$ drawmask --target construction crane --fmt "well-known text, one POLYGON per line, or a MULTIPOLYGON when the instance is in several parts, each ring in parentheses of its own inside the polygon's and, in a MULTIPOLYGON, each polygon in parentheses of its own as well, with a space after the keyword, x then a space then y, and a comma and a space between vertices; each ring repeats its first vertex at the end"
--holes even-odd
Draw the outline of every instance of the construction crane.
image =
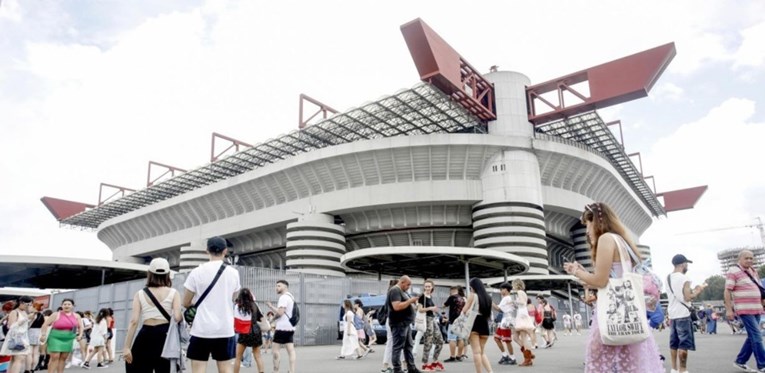
POLYGON ((765 226, 761 217, 755 217, 757 224, 753 224, 734 226, 725 227, 708 229, 697 231, 679 233, 678 235, 694 234, 711 232, 727 230, 747 228, 756 228, 759 230, 761 243, 764 248, 765 246, 765 226))

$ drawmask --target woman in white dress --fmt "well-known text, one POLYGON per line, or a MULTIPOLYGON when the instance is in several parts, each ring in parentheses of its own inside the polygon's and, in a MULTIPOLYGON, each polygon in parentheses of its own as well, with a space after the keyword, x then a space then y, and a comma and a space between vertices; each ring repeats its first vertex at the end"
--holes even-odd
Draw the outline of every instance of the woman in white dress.
POLYGON ((343 306, 345 311, 345 315, 344 318, 345 324, 343 336, 343 341, 340 354, 337 358, 339 359, 343 359, 356 353, 356 359, 362 358, 363 350, 359 344, 357 331, 354 325, 354 316, 353 305, 350 300, 346 299, 343 306))
POLYGON ((102 308, 98 313, 95 320, 94 325, 91 330, 91 338, 88 346, 92 348, 87 354, 81 366, 87 369, 90 369, 90 362, 95 355, 98 358, 97 367, 102 368, 106 367, 102 356, 101 351, 105 349, 106 338, 108 333, 108 326, 107 321, 108 311, 106 308, 102 308))
POLYGON ((532 334, 535 328, 534 321, 529 315, 527 306, 528 298, 525 292, 525 283, 520 279, 514 279, 512 283, 513 290, 516 294, 515 300, 517 309, 518 309, 515 322, 515 330, 514 337, 516 342, 521 348, 525 360, 518 366, 529 366, 533 365, 533 360, 536 356, 531 352, 532 348, 530 340, 532 334))

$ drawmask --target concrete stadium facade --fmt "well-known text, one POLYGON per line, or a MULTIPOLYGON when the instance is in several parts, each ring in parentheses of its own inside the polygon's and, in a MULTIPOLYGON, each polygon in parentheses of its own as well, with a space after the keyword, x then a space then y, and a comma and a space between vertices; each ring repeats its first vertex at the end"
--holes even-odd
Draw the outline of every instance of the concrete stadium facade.
MULTIPOLYGON (((442 133, 413 136, 397 136, 356 141, 309 151, 104 221, 98 228, 98 238, 111 248, 115 260, 144 263, 149 257, 166 256, 173 267, 184 272, 207 260, 204 246, 206 238, 217 234, 231 239, 240 264, 336 276, 354 273, 341 265, 340 258, 346 252, 373 247, 390 247, 443 246, 484 248, 516 254, 529 262, 528 274, 562 273, 562 262, 574 259, 591 266, 584 228, 578 221, 584 205, 599 200, 613 207, 637 242, 652 222, 652 212, 633 187, 605 155, 581 143, 537 132, 528 119, 525 89, 531 82, 521 73, 497 71, 484 76, 494 84, 497 120, 488 123, 488 133, 442 133)), ((640 245, 642 255, 651 256, 648 246, 640 245)))

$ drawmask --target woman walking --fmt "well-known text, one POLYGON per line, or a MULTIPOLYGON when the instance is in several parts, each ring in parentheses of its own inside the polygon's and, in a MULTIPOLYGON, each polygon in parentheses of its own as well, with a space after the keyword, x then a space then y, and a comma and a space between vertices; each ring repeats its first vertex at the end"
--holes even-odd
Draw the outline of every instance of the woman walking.
POLYGON ((554 323, 557 318, 556 312, 554 308, 548 303, 546 299, 540 298, 541 307, 542 311, 542 323, 541 323, 544 339, 546 340, 546 344, 545 348, 550 348, 554 345, 555 339, 555 325, 554 323))
MULTIPOLYGON (((631 268, 622 268, 621 257, 616 240, 624 240, 637 258, 640 258, 640 253, 628 237, 625 228, 611 208, 605 204, 596 202, 585 206, 581 220, 582 224, 586 225, 587 239, 591 249, 591 254, 594 264, 594 273, 590 273, 579 262, 564 263, 564 268, 566 272, 577 277, 586 285, 595 288, 602 288, 606 286, 610 276, 620 277, 624 271, 631 271, 631 268)), ((621 346, 604 345, 601 341, 597 317, 593 316, 589 338, 586 346, 585 367, 585 373, 596 373, 617 371, 621 373, 654 372, 664 372, 660 357, 659 350, 652 335, 642 342, 621 346)), ((630 258, 626 258, 631 264, 635 265, 630 258)))
POLYGON ((235 302, 234 309, 234 328, 238 335, 236 351, 236 359, 234 363, 234 372, 239 373, 241 364, 245 350, 250 346, 253 350, 253 354, 255 359, 258 372, 264 372, 264 363, 261 356, 260 350, 263 343, 263 335, 258 322, 263 320, 264 316, 261 312, 256 304, 252 292, 247 288, 242 288, 239 293, 235 302))
MULTIPOLYGON (((164 258, 156 258, 151 261, 148 269, 146 287, 135 294, 132 303, 132 312, 124 343, 123 358, 126 363, 126 372, 147 373, 166 373, 170 371, 170 361, 161 356, 170 325, 174 325, 181 321, 181 302, 179 292, 172 288, 169 263, 164 258), (133 338, 138 327, 139 318, 144 321, 134 342, 133 338)), ((108 329, 110 313, 108 308, 104 320, 108 329)), ((92 340, 98 337, 95 328, 91 334, 92 340)), ((104 343, 108 343, 108 339, 105 338, 104 343)))
POLYGON ((359 359, 363 357, 363 350, 359 343, 359 337, 356 329, 354 323, 355 314, 353 310, 353 305, 350 300, 346 299, 343 303, 343 307, 345 311, 344 319, 345 323, 345 329, 343 335, 343 340, 340 355, 336 358, 343 359, 356 353, 356 359, 359 359))
POLYGON ((512 283, 513 290, 516 295, 515 299, 517 308, 517 313, 515 321, 515 333, 514 338, 516 342, 521 348, 524 360, 519 366, 532 366, 535 356, 532 352, 531 336, 534 334, 535 327, 533 318, 529 314, 529 310, 534 308, 527 296, 525 292, 525 283, 520 279, 514 279, 512 283))
POLYGON ((11 356, 9 373, 20 373, 26 370, 26 365, 31 349, 29 339, 29 327, 31 320, 34 315, 31 313, 33 298, 26 296, 21 296, 14 308, 8 315, 7 323, 8 331, 5 336, 5 340, 0 351, 0 355, 11 356))
POLYGON ((43 304, 38 302, 34 302, 30 310, 31 313, 30 318, 32 320, 30 324, 28 333, 29 337, 30 348, 31 350, 27 358, 26 366, 25 370, 33 371, 38 369, 38 361, 40 357, 40 340, 41 328, 45 321, 45 316, 41 313, 43 304))
POLYGON ((91 337, 88 347, 93 349, 87 349, 80 351, 86 355, 83 359, 82 367, 86 369, 90 369, 90 362, 94 356, 97 358, 97 368, 106 368, 107 366, 104 361, 102 351, 105 347, 105 343, 108 331, 108 326, 107 322, 108 312, 106 308, 102 308, 98 313, 90 333, 91 337))
POLYGON ((430 280, 426 280, 423 287, 424 291, 423 296, 419 298, 418 302, 420 306, 420 312, 426 313, 426 330, 424 336, 424 345, 422 357, 423 364, 422 369, 424 371, 444 370, 444 366, 439 360, 439 358, 444 342, 436 317, 438 310, 432 298, 432 293, 434 290, 434 282, 430 280), (432 362, 428 363, 431 349, 434 349, 433 358, 432 362))
POLYGON ((115 320, 113 316, 114 314, 112 308, 107 308, 108 313, 107 322, 108 331, 107 333, 107 337, 105 341, 105 348, 101 351, 107 364, 113 363, 114 357, 114 352, 112 349, 112 340, 115 335, 115 320))
POLYGON ((492 301, 480 279, 476 278, 472 278, 469 282, 471 293, 467 300, 462 312, 466 316, 476 303, 478 312, 476 316, 470 333, 468 339, 473 354, 475 373, 482 373, 484 368, 489 373, 493 371, 489 360, 485 352, 485 346, 490 335, 489 322, 489 318, 491 313, 492 301))
POLYGON ((66 361, 73 349, 73 344, 75 340, 80 341, 83 336, 83 327, 81 318, 73 310, 75 304, 73 300, 67 298, 62 301, 61 306, 61 310, 48 317, 42 327, 40 339, 41 343, 46 343, 47 338, 47 351, 50 356, 50 361, 48 365, 48 371, 52 373, 63 373, 66 361))

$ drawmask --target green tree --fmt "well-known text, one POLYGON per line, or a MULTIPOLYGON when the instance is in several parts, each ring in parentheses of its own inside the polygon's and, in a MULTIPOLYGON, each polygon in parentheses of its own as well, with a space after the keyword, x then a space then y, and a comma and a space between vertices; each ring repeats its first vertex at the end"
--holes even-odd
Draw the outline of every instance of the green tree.
POLYGON ((723 300, 723 295, 725 284, 725 277, 719 275, 715 275, 706 279, 707 286, 700 294, 695 300, 700 301, 719 300, 723 300))
POLYGON ((765 275, 765 265, 763 265, 758 268, 758 275, 760 279, 763 279, 765 275))

